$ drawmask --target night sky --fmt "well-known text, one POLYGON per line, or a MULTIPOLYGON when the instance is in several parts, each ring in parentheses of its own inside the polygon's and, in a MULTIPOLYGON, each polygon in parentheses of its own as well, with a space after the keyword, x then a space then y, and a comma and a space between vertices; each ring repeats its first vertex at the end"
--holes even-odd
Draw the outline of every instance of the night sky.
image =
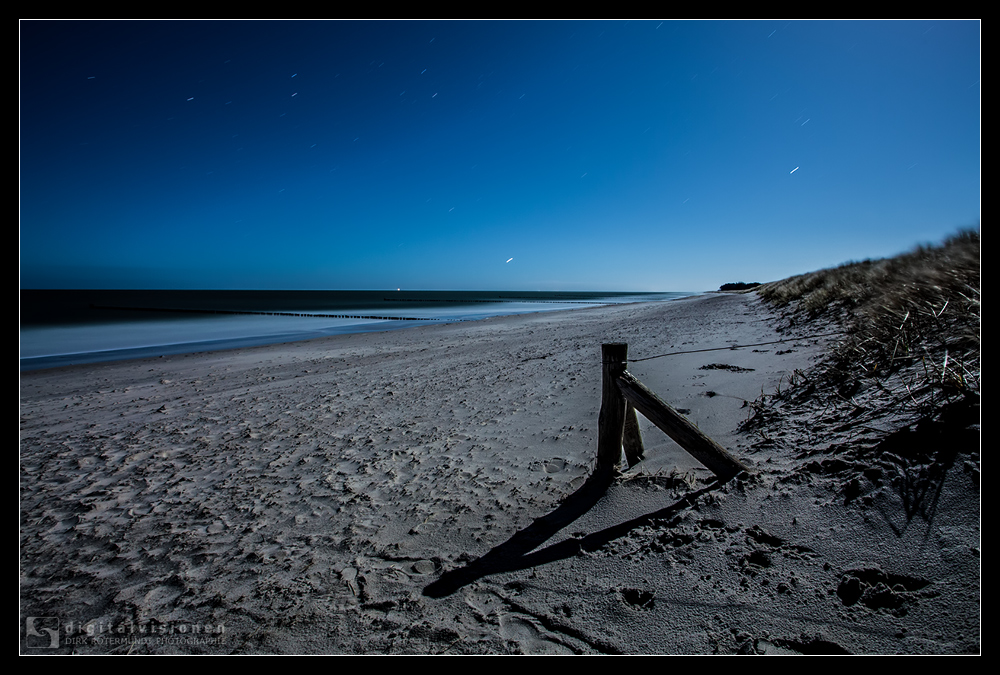
POLYGON ((653 21, 574 22, 350 21, 20 21, 20 279, 22 288, 585 290, 696 291, 735 281, 768 281, 849 261, 892 255, 980 223, 981 34, 979 21, 653 21))

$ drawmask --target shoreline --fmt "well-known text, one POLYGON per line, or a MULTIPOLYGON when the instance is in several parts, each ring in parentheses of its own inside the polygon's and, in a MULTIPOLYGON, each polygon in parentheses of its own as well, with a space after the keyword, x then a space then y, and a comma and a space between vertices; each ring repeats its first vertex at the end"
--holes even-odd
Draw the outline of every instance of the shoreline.
MULTIPOLYGON (((30 323, 21 327, 22 354, 19 365, 22 372, 66 366, 278 344, 355 333, 382 332, 427 325, 476 321, 494 317, 580 309, 582 305, 601 306, 642 302, 665 302, 670 300, 620 301, 638 294, 584 293, 572 293, 573 297, 594 296, 592 300, 529 299, 510 296, 505 299, 445 298, 385 298, 393 307, 410 303, 425 305, 427 317, 413 317, 386 307, 353 305, 330 311, 296 307, 290 311, 253 309, 257 293, 251 292, 231 309, 209 307, 214 302, 233 302, 229 294, 215 300, 213 291, 203 297, 186 298, 193 306, 189 308, 89 305, 98 319, 81 314, 86 305, 86 296, 63 307, 68 322, 30 323), (478 307, 485 304, 517 307, 508 313, 485 314, 478 307), (553 309, 524 309, 539 305, 564 305, 553 309), (441 314, 441 306, 458 308, 453 312, 441 314), (131 321, 113 321, 116 316, 131 317, 131 321)), ((286 305, 307 304, 296 293, 284 293, 286 305)), ((672 292, 647 295, 687 297, 699 294, 672 292)), ((44 314, 38 306, 28 315, 44 314)), ((462 292, 465 296, 486 294, 477 292, 462 292)), ((123 299, 135 301, 131 294, 123 299)), ((268 303, 282 302, 269 298, 268 303)))
MULTIPOLYGON (((21 372, 21 617, 51 617, 73 628, 56 653, 125 653, 130 647, 92 639, 100 626, 224 626, 224 641, 132 641, 133 653, 578 653, 741 653, 751 648, 768 653, 965 653, 978 650, 978 552, 978 506, 969 514, 970 480, 959 461, 939 489, 943 507, 928 517, 906 516, 905 496, 886 489, 870 503, 844 503, 842 486, 797 458, 795 437, 769 445, 738 429, 748 413, 744 405, 817 362, 825 341, 804 338, 779 346, 707 352, 695 350, 780 339, 775 315, 754 295, 709 294, 660 303, 620 305, 510 316, 388 332, 350 334, 268 346, 21 372), (756 472, 753 477, 712 489, 709 473, 645 420, 640 420, 647 458, 602 492, 588 492, 587 480, 596 458, 601 342, 627 342, 633 359, 682 350, 685 354, 633 363, 628 370, 756 472), (897 582, 895 608, 845 602, 839 592, 848 577, 875 586, 880 573, 897 582)), ((41 638, 22 629, 21 653, 45 653, 41 638)))

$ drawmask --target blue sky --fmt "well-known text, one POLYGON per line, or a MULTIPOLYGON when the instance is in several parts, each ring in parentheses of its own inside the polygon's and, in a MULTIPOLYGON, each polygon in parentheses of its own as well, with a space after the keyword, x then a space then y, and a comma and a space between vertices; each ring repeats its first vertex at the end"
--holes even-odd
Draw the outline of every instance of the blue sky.
POLYGON ((512 22, 416 21, 22 21, 20 25, 20 275, 23 288, 383 289, 624 290, 647 291, 706 290, 731 281, 768 281, 853 260, 889 256, 980 223, 981 29, 979 21, 649 21, 512 22))

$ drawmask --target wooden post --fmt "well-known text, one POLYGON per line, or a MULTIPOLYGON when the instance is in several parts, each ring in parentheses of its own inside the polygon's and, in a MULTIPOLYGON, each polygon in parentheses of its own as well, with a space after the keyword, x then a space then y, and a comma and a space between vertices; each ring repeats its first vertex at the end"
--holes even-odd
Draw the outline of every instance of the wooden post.
POLYGON ((723 482, 748 469, 724 449, 646 387, 626 370, 620 372, 616 380, 623 396, 645 417, 662 430, 696 459, 713 472, 723 482))
POLYGON ((602 363, 603 367, 602 388, 602 399, 598 424, 598 450, 597 471, 614 473, 620 470, 626 407, 626 401, 617 383, 619 377, 625 372, 627 359, 627 344, 623 343, 602 344, 602 363))

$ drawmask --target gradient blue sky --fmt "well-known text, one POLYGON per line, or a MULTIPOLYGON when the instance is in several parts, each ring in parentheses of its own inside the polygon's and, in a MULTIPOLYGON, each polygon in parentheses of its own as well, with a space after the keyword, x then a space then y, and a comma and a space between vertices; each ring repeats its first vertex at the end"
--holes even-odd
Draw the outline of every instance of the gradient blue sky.
POLYGON ((981 28, 979 21, 651 21, 512 22, 418 21, 351 22, 343 21, 20 21, 20 271, 22 288, 386 289, 632 290, 641 291, 707 290, 729 281, 766 281, 859 259, 889 256, 980 222, 981 28))

